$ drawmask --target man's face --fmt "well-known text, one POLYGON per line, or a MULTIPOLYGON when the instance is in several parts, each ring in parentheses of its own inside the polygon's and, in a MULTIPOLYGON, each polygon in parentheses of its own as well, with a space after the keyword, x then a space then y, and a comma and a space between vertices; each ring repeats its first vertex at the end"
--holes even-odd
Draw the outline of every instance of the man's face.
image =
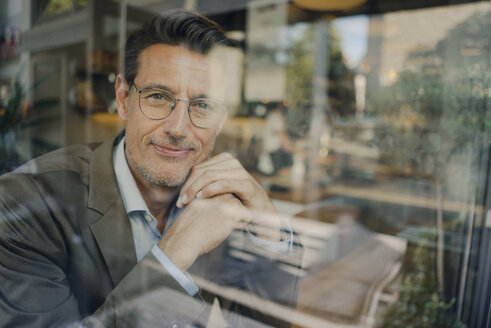
MULTIPOLYGON (((176 187, 183 184, 191 168, 209 157, 213 149, 216 138, 220 131, 225 119, 225 113, 220 121, 214 126, 210 128, 201 128, 192 124, 187 109, 187 103, 178 100, 175 108, 168 117, 162 120, 152 120, 142 114, 139 108, 139 95, 133 86, 128 93, 128 85, 119 75, 116 87, 119 114, 122 119, 127 121, 126 132, 126 156, 131 170, 138 180, 142 178, 147 182, 168 187, 176 187)), ((144 49, 140 54, 138 72, 134 82, 137 89, 154 88, 163 89, 172 92, 176 98, 188 100, 205 97, 219 100, 223 99, 223 87, 216 76, 217 72, 211 59, 204 55, 188 50, 184 47, 159 44, 144 49)))

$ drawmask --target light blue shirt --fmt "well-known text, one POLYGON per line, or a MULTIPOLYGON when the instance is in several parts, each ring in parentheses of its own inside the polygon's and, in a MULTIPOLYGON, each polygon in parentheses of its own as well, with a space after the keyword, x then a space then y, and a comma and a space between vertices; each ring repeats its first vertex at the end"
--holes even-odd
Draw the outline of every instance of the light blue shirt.
MULTIPOLYGON (((115 147, 113 157, 113 164, 117 181, 124 205, 130 221, 138 263, 150 250, 159 261, 174 279, 192 296, 196 294, 199 289, 193 282, 189 274, 181 272, 156 244, 163 236, 157 228, 157 220, 150 212, 138 188, 135 180, 128 166, 124 152, 124 137, 119 144, 115 147)), ((174 206, 171 211, 164 230, 164 234, 175 220, 178 215, 179 209, 174 206)))
MULTIPOLYGON (((172 224, 178 217, 182 209, 176 208, 175 203, 171 210, 162 235, 157 228, 157 220, 150 212, 140 192, 126 160, 124 149, 124 138, 114 147, 113 156, 113 165, 117 181, 124 205, 130 221, 138 263, 150 250, 168 272, 192 297, 200 290, 193 281, 190 275, 179 270, 174 264, 162 251, 157 245, 158 242, 172 224)), ((250 233, 251 241, 258 246, 286 254, 290 252, 293 244, 293 233, 289 224, 282 217, 282 226, 288 227, 282 230, 290 231, 287 239, 279 242, 271 242, 256 237, 250 233)))

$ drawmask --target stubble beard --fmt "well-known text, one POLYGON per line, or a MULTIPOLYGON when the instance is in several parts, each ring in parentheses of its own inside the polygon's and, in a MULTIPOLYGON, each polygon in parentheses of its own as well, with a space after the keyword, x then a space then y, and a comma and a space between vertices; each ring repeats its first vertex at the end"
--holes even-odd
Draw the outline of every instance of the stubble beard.
POLYGON ((190 171, 191 170, 187 170, 183 175, 177 175, 173 176, 169 175, 161 175, 153 170, 149 169, 149 166, 141 167, 137 164, 135 167, 139 172, 146 180, 152 184, 161 186, 169 188, 176 188, 182 186, 186 180, 189 175, 190 171))
MULTIPOLYGON (((130 148, 127 153, 130 161, 132 162, 133 166, 138 172, 145 179, 152 184, 168 188, 176 188, 180 187, 184 184, 188 177, 190 173, 191 168, 195 165, 200 163, 193 162, 188 170, 183 174, 179 175, 175 175, 167 173, 162 173, 157 170, 152 168, 151 161, 148 157, 144 156, 142 166, 137 162, 133 156, 133 153, 130 148)), ((213 150, 215 142, 213 142, 212 146, 208 152, 204 160, 206 160, 210 157, 213 150)), ((177 158, 167 158, 167 160, 177 163, 177 164, 183 160, 177 158)))

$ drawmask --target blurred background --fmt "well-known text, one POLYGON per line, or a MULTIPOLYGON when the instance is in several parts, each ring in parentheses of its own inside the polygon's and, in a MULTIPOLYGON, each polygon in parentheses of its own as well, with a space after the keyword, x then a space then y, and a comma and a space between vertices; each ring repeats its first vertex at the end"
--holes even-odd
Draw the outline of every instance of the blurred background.
MULTIPOLYGON (((221 24, 238 46, 218 54, 227 66, 227 102, 229 118, 217 143, 216 152, 228 151, 234 154, 270 194, 280 212, 291 222, 306 250, 301 266, 298 305, 295 311, 279 305, 248 304, 289 323, 295 327, 491 327, 491 224, 490 213, 491 97, 491 1, 440 0, 414 1, 392 0, 161 0, 4 0, 0 5, 0 174, 10 171, 28 160, 62 146, 107 140, 125 127, 115 112, 114 81, 121 68, 127 35, 158 12, 177 7, 197 10, 221 24)), ((295 271, 294 265, 284 261, 284 271, 295 271)))

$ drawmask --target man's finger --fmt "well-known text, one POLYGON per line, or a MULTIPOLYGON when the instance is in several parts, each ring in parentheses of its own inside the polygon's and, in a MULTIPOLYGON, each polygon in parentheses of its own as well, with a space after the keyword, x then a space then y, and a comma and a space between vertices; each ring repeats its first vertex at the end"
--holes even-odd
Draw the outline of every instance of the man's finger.
POLYGON ((231 202, 230 204, 226 206, 224 210, 226 212, 226 217, 229 217, 234 218, 234 227, 235 229, 240 228, 249 223, 253 221, 253 216, 251 212, 244 205, 239 202, 240 203, 231 202))
MULTIPOLYGON (((235 160, 235 159, 231 154, 227 153, 221 153, 221 154, 214 156, 203 162, 194 166, 193 169, 196 170, 203 170, 213 166, 224 164, 224 163, 235 160)), ((229 163, 230 164, 233 162, 229 163)))
POLYGON ((214 165, 210 166, 205 169, 193 169, 191 174, 181 189, 177 204, 178 207, 182 207, 191 201, 196 195, 199 192, 207 185, 221 179, 234 179, 241 178, 245 179, 248 178, 248 174, 242 166, 238 166, 234 161, 225 161, 227 162, 220 165, 214 165))
MULTIPOLYGON (((177 202, 177 206, 181 207, 187 204, 196 197, 198 193, 202 191, 207 185, 215 183, 222 180, 225 187, 227 184, 226 180, 234 180, 239 179, 246 180, 248 177, 243 169, 218 169, 210 169, 204 172, 191 183, 183 190, 181 190, 179 198, 177 202)), ((218 192, 214 194, 222 194, 225 192, 218 192)), ((229 192, 234 192, 234 190, 229 190, 229 192)))
POLYGON ((240 200, 245 199, 254 192, 254 185, 247 179, 221 179, 205 185, 196 195, 196 198, 210 198, 220 194, 231 193, 235 194, 240 200))

